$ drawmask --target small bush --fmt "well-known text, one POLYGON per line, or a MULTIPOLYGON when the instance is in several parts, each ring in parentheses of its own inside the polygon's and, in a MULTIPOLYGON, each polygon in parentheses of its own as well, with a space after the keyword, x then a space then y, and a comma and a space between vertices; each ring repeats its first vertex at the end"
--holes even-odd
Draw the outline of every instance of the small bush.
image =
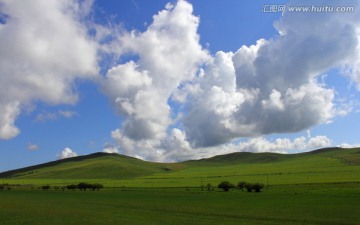
POLYGON ((10 184, 5 183, 1 185, 0 186, 0 191, 5 190, 9 190, 10 192, 11 188, 9 185, 10 184))
POLYGON ((49 190, 50 189, 50 185, 44 185, 40 187, 42 188, 40 189, 45 190, 49 190))
POLYGON ((242 190, 243 191, 245 187, 246 182, 242 181, 237 184, 237 188, 242 190))
POLYGON ((70 190, 74 190, 73 191, 77 189, 77 185, 73 184, 69 184, 71 185, 66 185, 66 189, 70 190))
POLYGON ((76 185, 74 184, 66 185, 66 187, 65 185, 66 189, 70 190, 74 190, 78 189, 82 191, 87 191, 85 190, 89 189, 93 191, 97 190, 98 191, 103 188, 105 187, 101 184, 97 183, 91 184, 83 182, 80 183, 76 185))
POLYGON ((222 189, 226 192, 235 187, 236 186, 228 181, 225 181, 221 182, 218 186, 218 188, 222 189))
POLYGON ((248 192, 252 192, 253 189, 256 192, 261 192, 261 191, 264 187, 265 185, 261 183, 246 183, 245 182, 244 187, 247 191, 248 192))
POLYGON ((247 191, 248 192, 252 192, 253 188, 253 184, 249 183, 246 183, 244 186, 247 191))
POLYGON ((97 190, 98 191, 103 188, 103 185, 98 183, 93 184, 91 185, 91 189, 94 191, 97 190))
POLYGON ((260 192, 262 188, 263 189, 264 188, 264 184, 260 183, 255 183, 254 185, 253 183, 253 188, 255 191, 256 192, 260 192))
POLYGON ((90 184, 83 182, 82 182, 77 185, 80 190, 82 191, 86 191, 86 189, 90 188, 90 184))
POLYGON ((213 191, 214 189, 214 187, 209 183, 205 186, 208 192, 209 191, 213 191))

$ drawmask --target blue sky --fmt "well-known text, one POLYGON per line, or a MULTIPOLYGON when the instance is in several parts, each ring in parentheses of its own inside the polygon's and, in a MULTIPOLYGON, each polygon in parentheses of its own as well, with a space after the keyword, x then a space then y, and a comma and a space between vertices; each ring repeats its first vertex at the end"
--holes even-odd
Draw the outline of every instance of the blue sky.
POLYGON ((0 1, 0 127, 0 171, 8 170, 63 158, 103 151, 120 153, 154 161, 175 161, 205 157, 238 151, 295 153, 330 146, 358 146, 360 70, 360 29, 358 5, 356 1, 289 1, 234 1, 159 1, 153 2, 136 0, 122 1, 45 1, 38 0, 31 3, 0 1), (310 7, 314 5, 338 7, 353 6, 354 12, 263 12, 264 7, 285 5, 290 6, 310 7))

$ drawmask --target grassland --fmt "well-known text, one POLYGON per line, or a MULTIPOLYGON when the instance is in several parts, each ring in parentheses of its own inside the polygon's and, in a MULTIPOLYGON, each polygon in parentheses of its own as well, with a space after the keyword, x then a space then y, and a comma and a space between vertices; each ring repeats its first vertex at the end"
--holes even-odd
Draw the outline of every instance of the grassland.
POLYGON ((265 153, 236 153, 202 160, 168 164, 146 162, 125 156, 115 155, 97 154, 54 162, 0 174, 0 182, 14 185, 11 191, 0 191, 0 224, 360 224, 360 149, 325 149, 312 152, 293 155, 285 155, 265 153), (216 186, 222 179, 236 183, 240 181, 261 182, 268 185, 262 193, 249 193, 238 190, 223 192, 219 190, 201 192, 200 185, 210 183, 216 186), (44 184, 59 186, 78 182, 101 183, 107 188, 99 192, 63 191, 57 190, 41 191, 36 188, 44 184))
POLYGON ((108 187, 198 187, 202 184, 210 183, 216 184, 223 180, 228 180, 235 183, 240 181, 259 182, 270 185, 280 185, 318 183, 333 183, 360 182, 360 149, 339 149, 335 148, 293 155, 286 155, 270 153, 235 153, 202 160, 177 163, 155 163, 142 161, 137 159, 116 154, 98 154, 72 159, 68 159, 60 162, 55 162, 0 174, 0 182, 5 183, 27 185, 42 185, 46 184, 59 185, 74 183, 81 181, 92 183, 101 183, 108 187))
POLYGON ((131 224, 135 225, 168 224, 197 224, 211 225, 216 224, 288 224, 322 224, 327 225, 344 224, 360 224, 360 191, 358 185, 330 185, 315 185, 309 186, 303 185, 275 186, 261 193, 250 193, 239 191, 222 192, 218 191, 209 192, 194 188, 187 191, 182 188, 148 188, 142 189, 130 188, 125 190, 117 189, 106 189, 99 192, 61 191, 20 190, 0 192, 0 216, 1 224, 50 224, 54 225, 61 224, 131 224))

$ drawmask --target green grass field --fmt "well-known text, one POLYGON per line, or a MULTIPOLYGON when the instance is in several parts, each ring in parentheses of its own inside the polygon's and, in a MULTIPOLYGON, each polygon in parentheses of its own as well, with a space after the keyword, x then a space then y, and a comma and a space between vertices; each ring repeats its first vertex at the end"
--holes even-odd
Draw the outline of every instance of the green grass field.
POLYGON ((146 225, 155 224, 225 224, 319 224, 360 224, 360 184, 338 184, 336 185, 289 185, 273 186, 261 193, 249 193, 238 190, 227 192, 214 191, 210 192, 193 188, 187 191, 183 188, 150 188, 140 189, 134 188, 122 189, 106 189, 99 192, 64 191, 16 190, 0 192, 0 218, 1 224, 88 224, 142 224, 146 225))
POLYGON ((0 191, 0 224, 308 224, 360 224, 360 149, 326 149, 312 152, 293 155, 285 155, 266 153, 237 153, 196 161, 168 164, 146 162, 136 159, 119 155, 98 154, 49 163, 0 174, 0 183, 7 183, 11 185, 11 191, 6 190, 0 191), (225 192, 216 189, 210 192, 200 190, 200 185, 210 183, 215 186, 224 179, 234 183, 241 181, 252 182, 259 182, 269 185, 260 193, 249 193, 236 190, 225 192), (54 190, 54 187, 78 182, 101 183, 106 187, 100 191, 68 191, 54 190), (38 190, 38 186, 49 184, 52 188, 47 191, 38 190))
POLYGON ((147 162, 125 156, 100 154, 97 158, 85 156, 79 160, 69 159, 57 164, 51 163, 44 166, 37 166, 26 169, 0 174, 0 182, 12 184, 30 185, 43 185, 48 184, 61 186, 65 184, 76 183, 82 181, 92 183, 101 183, 108 187, 198 187, 202 184, 210 183, 216 184, 225 179, 235 183, 240 181, 255 182, 260 182, 271 185, 296 184, 319 183, 333 183, 360 182, 360 149, 328 149, 307 153, 292 155, 285 155, 270 153, 239 153, 221 156, 203 160, 178 163, 155 163, 147 162))

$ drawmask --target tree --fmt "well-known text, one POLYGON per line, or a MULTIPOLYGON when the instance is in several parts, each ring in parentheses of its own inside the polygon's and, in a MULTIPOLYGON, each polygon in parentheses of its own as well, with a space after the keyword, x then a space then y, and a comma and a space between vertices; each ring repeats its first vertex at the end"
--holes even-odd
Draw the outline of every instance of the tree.
POLYGON ((253 190, 253 184, 249 183, 246 183, 244 186, 247 191, 250 192, 253 190))
POLYGON ((67 185, 64 187, 62 188, 65 189, 65 187, 69 190, 73 190, 78 189, 82 191, 87 191, 85 190, 89 189, 93 191, 97 190, 98 191, 103 188, 105 187, 101 184, 97 183, 91 184, 83 182, 80 183, 76 185, 74 184, 67 185))
POLYGON ((207 191, 212 191, 215 189, 213 187, 209 182, 206 186, 207 191))
POLYGON ((236 186, 228 181, 222 181, 218 186, 218 188, 222 189, 226 192, 230 190, 230 189, 235 187, 236 186))
POLYGON ((242 181, 237 184, 237 188, 242 190, 243 191, 245 187, 246 182, 242 181))
POLYGON ((97 190, 98 191, 103 188, 103 185, 98 183, 93 184, 91 185, 91 189, 94 191, 97 190))
POLYGON ((5 183, 0 185, 0 190, 9 190, 10 192, 11 188, 9 185, 10 184, 5 183))
POLYGON ((50 189, 50 185, 45 185, 41 186, 42 190, 49 190, 50 189))
POLYGON ((77 185, 73 184, 69 184, 71 185, 66 185, 66 188, 69 190, 75 190, 77 187, 77 185))
POLYGON ((77 185, 80 190, 82 191, 86 191, 87 188, 90 188, 90 184, 83 182, 82 182, 77 185))
POLYGON ((260 192, 262 188, 263 189, 264 188, 264 184, 260 183, 255 183, 254 185, 253 183, 253 188, 255 191, 256 192, 260 192))

